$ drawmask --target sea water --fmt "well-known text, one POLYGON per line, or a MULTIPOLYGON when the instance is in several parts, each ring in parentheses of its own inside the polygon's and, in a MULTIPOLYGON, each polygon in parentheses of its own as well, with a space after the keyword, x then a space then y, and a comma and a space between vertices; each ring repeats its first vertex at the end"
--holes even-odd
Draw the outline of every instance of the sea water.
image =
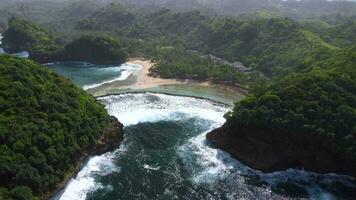
POLYGON ((138 94, 126 94, 106 96, 98 99, 103 103, 110 114, 118 118, 125 126, 125 138, 120 148, 102 155, 92 157, 74 178, 68 184, 62 193, 55 198, 63 200, 77 200, 86 199, 101 200, 160 199, 158 200, 175 199, 197 200, 204 199, 337 199, 341 198, 352 199, 355 191, 355 182, 350 177, 331 174, 324 175, 293 169, 272 173, 264 173, 250 168, 233 158, 227 153, 212 146, 205 138, 207 132, 222 125, 225 121, 223 115, 233 107, 207 100, 194 98, 151 93, 140 93, 138 94))

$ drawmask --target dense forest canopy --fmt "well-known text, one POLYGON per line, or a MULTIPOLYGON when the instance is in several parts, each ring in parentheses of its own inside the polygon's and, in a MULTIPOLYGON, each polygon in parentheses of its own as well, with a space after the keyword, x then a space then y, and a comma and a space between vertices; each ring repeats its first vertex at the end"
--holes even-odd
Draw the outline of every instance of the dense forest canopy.
MULTIPOLYGON (((77 31, 89 31, 97 29, 114 32, 121 37, 129 38, 143 42, 144 46, 179 47, 190 50, 194 50, 224 58, 231 62, 241 61, 246 65, 262 73, 269 78, 281 78, 292 72, 304 72, 309 71, 313 62, 329 58, 343 51, 344 47, 354 45, 355 18, 350 17, 340 20, 337 24, 332 25, 322 19, 297 21, 286 18, 268 18, 260 17, 249 19, 240 18, 210 17, 205 15, 198 11, 176 13, 166 9, 143 15, 137 14, 133 11, 120 5, 114 4, 93 14, 89 18, 78 21, 77 31), (127 15, 119 15, 120 21, 129 22, 122 25, 115 25, 117 17, 107 17, 118 13, 131 13, 127 15), (321 27, 320 23, 326 25, 321 27), (105 13, 104 17, 101 13, 105 13)), ((143 54, 156 56, 159 52, 152 52, 152 47, 149 52, 143 54)), ((144 51, 145 47, 137 51, 144 51)), ((159 57, 164 60, 164 55, 159 57)))
POLYGON ((75 39, 68 43, 66 43, 61 39, 34 23, 18 18, 9 18, 9 26, 6 32, 4 32, 2 41, 6 52, 16 52, 26 50, 30 52, 30 58, 40 62, 69 61, 85 61, 100 64, 120 64, 126 61, 126 53, 118 39, 104 34, 91 34, 83 35, 75 39))
MULTIPOLYGON (((23 50, 30 51, 30 59, 41 62, 64 61, 84 61, 100 64, 119 64, 125 62, 127 57, 147 57, 157 63, 151 70, 151 75, 167 78, 195 79, 233 85, 243 85, 252 88, 250 94, 243 100, 235 105, 233 112, 227 114, 227 125, 233 127, 255 127, 267 130, 272 138, 275 130, 285 133, 317 134, 334 142, 328 148, 337 155, 349 155, 356 160, 356 16, 356 3, 341 1, 331 2, 324 0, 287 1, 273 0, 183 0, 179 1, 167 0, 116 0, 74 0, 34 0, 2 0, 0 4, 0 31, 4 32, 3 45, 6 51, 13 52, 23 50)), ((22 60, 8 56, 0 56, 0 199, 29 199, 33 196, 39 196, 55 186, 67 173, 82 150, 94 144, 108 121, 108 116, 104 108, 92 97, 75 86, 68 80, 29 60, 22 60)))
POLYGON ((103 129, 108 124, 108 114, 102 105, 95 99, 69 81, 44 67, 29 60, 24 60, 9 56, 0 56, 0 75, 1 79, 0 88, 0 186, 0 199, 31 199, 32 194, 37 195, 47 191, 52 188, 63 179, 69 169, 73 167, 82 150, 94 144, 100 136, 103 129))
POLYGON ((305 74, 293 74, 279 81, 266 85, 257 87, 243 100, 235 105, 234 111, 227 116, 228 119, 227 124, 235 129, 238 127, 253 127, 266 130, 266 134, 273 136, 273 131, 281 131, 286 133, 311 134, 320 134, 323 138, 328 138, 334 141, 333 145, 329 147, 335 154, 352 156, 355 161, 356 159, 356 80, 356 70, 354 66, 351 68, 334 68, 326 70, 314 69, 311 73, 305 74))

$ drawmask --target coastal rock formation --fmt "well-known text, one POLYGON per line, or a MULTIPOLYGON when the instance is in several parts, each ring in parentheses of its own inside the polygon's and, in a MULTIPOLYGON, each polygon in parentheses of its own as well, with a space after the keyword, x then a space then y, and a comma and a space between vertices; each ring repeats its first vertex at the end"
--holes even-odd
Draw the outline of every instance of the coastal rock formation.
POLYGON ((108 124, 104 129, 101 136, 97 141, 95 145, 91 147, 90 148, 87 152, 87 154, 93 155, 94 154, 96 155, 111 151, 118 147, 123 140, 124 136, 123 124, 117 120, 118 119, 110 115, 110 118, 108 124))
POLYGON ((356 125, 355 105, 356 99, 355 71, 353 67, 346 64, 343 68, 337 68, 325 70, 316 70, 306 74, 297 74, 289 76, 272 84, 261 85, 252 89, 250 94, 236 104, 232 112, 225 115, 227 120, 224 126, 208 134, 207 138, 221 148, 231 153, 240 160, 253 168, 268 172, 293 168, 300 168, 321 173, 336 173, 350 175, 356 177, 356 125))
POLYGON ((224 150, 230 153, 240 161, 255 169, 265 172, 271 172, 289 169, 290 168, 297 168, 320 173, 337 173, 350 175, 356 178, 356 162, 351 157, 345 156, 338 156, 329 149, 333 141, 327 139, 319 134, 309 134, 287 133, 279 131, 265 130, 250 126, 235 128, 229 127, 226 123, 225 125, 207 134, 207 139, 211 141, 215 146, 224 150))

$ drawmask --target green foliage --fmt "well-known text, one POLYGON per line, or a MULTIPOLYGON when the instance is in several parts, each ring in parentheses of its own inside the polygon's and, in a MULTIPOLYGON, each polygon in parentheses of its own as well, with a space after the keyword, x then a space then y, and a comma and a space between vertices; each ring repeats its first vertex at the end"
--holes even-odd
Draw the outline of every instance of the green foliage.
POLYGON ((105 30, 109 29, 122 28, 127 26, 131 24, 135 21, 136 17, 135 13, 121 5, 122 4, 115 3, 111 3, 111 4, 95 13, 89 17, 84 19, 80 21, 79 22, 77 26, 81 29, 92 30, 101 30, 99 29, 105 30))
POLYGON ((16 18, 11 18, 9 21, 9 29, 4 34, 4 38, 3 40, 5 49, 12 51, 28 50, 30 53, 30 58, 39 62, 68 61, 84 61, 101 64, 117 64, 123 63, 126 59, 126 52, 123 50, 119 40, 115 38, 101 34, 92 35, 84 35, 66 45, 64 45, 60 39, 56 38, 51 34, 34 23, 24 20, 16 18))
POLYGON ((85 35, 73 41, 64 47, 62 54, 63 60, 87 61, 92 63, 105 64, 116 64, 125 62, 127 56, 125 51, 123 51, 121 43, 116 39, 112 37, 101 35, 85 35))
POLYGON ((102 105, 94 98, 75 86, 72 82, 29 60, 24 60, 8 56, 0 56, 0 75, 1 79, 0 88, 0 186, 0 197, 19 199, 31 199, 31 190, 36 195, 49 190, 61 181, 83 150, 83 148, 94 144, 108 121, 108 114, 102 105))
POLYGON ((155 58, 159 60, 158 64, 153 68, 152 72, 159 75, 164 78, 196 79, 197 80, 210 80, 214 82, 221 83, 246 83, 246 76, 233 67, 231 66, 218 64, 213 61, 205 56, 189 53, 182 49, 172 48, 160 48, 155 58))
MULTIPOLYGON (((330 42, 326 37, 322 37, 312 28, 306 26, 294 20, 282 18, 258 18, 251 20, 242 20, 238 18, 214 17, 203 16, 200 12, 196 11, 181 13, 175 13, 165 9, 145 15, 137 15, 136 19, 123 27, 119 26, 114 26, 115 17, 107 17, 115 14, 116 11, 111 11, 108 7, 99 12, 92 15, 90 19, 95 24, 111 24, 110 29, 103 25, 97 29, 106 30, 113 30, 119 35, 125 35, 126 37, 140 40, 143 44, 138 47, 138 51, 140 51, 147 55, 146 47, 154 43, 152 51, 157 51, 153 53, 155 55, 163 51, 155 50, 155 46, 163 47, 168 46, 197 50, 206 54, 212 54, 216 56, 224 58, 232 62, 237 61, 241 61, 246 65, 259 71, 271 78, 281 78, 293 72, 303 72, 312 70, 309 65, 313 62, 329 58, 340 51, 339 45, 334 46, 335 42, 330 42), (103 17, 100 13, 104 12, 104 10, 109 12, 103 17)), ((352 44, 352 28, 348 28, 344 37, 352 44), (350 38, 345 36, 350 34, 350 38)), ((161 60, 165 54, 159 56, 161 60)), ((149 51, 148 55, 153 55, 149 51)), ((164 72, 161 70, 156 73, 164 72)))
POLYGON ((55 45, 54 39, 55 40, 54 36, 44 29, 35 24, 19 18, 10 18, 8 23, 9 29, 2 35, 4 36, 3 40, 3 44, 6 51, 15 52, 26 50, 30 51, 37 46, 51 46, 55 45))
POLYGON ((23 186, 19 186, 11 190, 12 195, 14 199, 21 200, 29 200, 33 199, 32 192, 30 188, 23 186))
POLYGON ((307 74, 293 74, 283 79, 270 84, 257 87, 243 100, 235 105, 234 111, 228 117, 228 124, 236 127, 249 126, 258 127, 267 130, 276 130, 282 131, 288 133, 292 132, 302 134, 319 134, 334 141, 334 146, 329 147, 336 153, 340 154, 352 155, 356 160, 356 71, 354 67, 352 68, 333 68, 326 70, 315 69, 311 72, 307 74))

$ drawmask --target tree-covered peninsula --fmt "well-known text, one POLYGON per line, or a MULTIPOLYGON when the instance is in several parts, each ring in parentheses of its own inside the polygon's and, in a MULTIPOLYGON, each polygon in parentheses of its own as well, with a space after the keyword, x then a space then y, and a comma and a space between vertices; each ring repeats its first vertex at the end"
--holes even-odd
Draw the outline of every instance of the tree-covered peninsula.
POLYGON ((42 63, 46 62, 67 61, 84 61, 96 64, 120 64, 126 61, 127 54, 123 48, 120 41, 114 37, 103 34, 91 34, 79 36, 71 41, 66 43, 63 38, 58 37, 36 24, 19 18, 10 18, 8 24, 8 29, 4 32, 3 45, 6 52, 16 52, 24 50, 29 51, 31 59, 42 63))
POLYGON ((336 68, 325 70, 315 69, 307 74, 293 74, 281 80, 254 88, 246 98, 236 104, 233 111, 226 115, 227 121, 224 126, 211 132, 207 136, 213 143, 229 152, 253 168, 268 172, 293 168, 299 168, 324 173, 338 173, 356 176, 356 73, 354 65, 348 67, 336 68))
POLYGON ((60 76, 46 68, 32 61, 8 56, 0 56, 0 176, 0 199, 9 200, 13 199, 28 200, 36 197, 43 198, 49 193, 58 188, 59 184, 75 172, 78 164, 86 154, 101 151, 119 144, 122 139, 122 126, 116 119, 109 116, 104 107, 93 97, 77 87, 71 81, 60 76))

